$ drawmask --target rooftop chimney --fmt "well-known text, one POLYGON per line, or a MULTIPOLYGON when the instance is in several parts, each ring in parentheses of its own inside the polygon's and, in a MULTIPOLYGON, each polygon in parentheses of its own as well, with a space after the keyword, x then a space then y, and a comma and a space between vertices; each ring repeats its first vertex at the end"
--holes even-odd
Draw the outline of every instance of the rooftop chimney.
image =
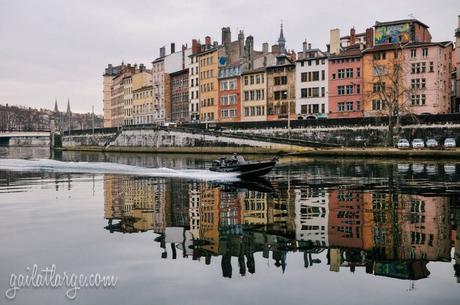
POLYGON ((246 47, 245 45, 246 53, 246 57, 248 61, 249 66, 249 70, 252 70, 254 67, 254 55, 253 57, 254 49, 254 41, 253 36, 249 35, 246 39, 246 47))
POLYGON ((160 57, 165 57, 165 51, 166 53, 165 46, 164 46, 160 48, 160 57))
POLYGON ((308 43, 308 50, 311 50, 311 43, 308 43))
POLYGON ((338 54, 340 50, 340 30, 338 29, 331 29, 330 32, 330 53, 333 54, 338 54))
POLYGON ((198 39, 193 39, 192 42, 192 54, 196 54, 200 52, 200 47, 201 49, 200 43, 196 40, 198 39))
POLYGON ((207 47, 211 45, 211 37, 210 36, 206 36, 205 39, 205 44, 207 47))
POLYGON ((227 48, 230 46, 231 40, 231 32, 230 27, 223 27, 222 30, 222 45, 227 48))
POLYGON ((175 44, 173 41, 170 45, 171 54, 175 53, 175 44))
POLYGON ((267 54, 269 51, 269 44, 266 42, 262 44, 262 48, 263 54, 267 54))
POLYGON ((365 39, 366 47, 369 48, 373 47, 374 43, 374 35, 373 28, 367 28, 366 31, 365 39))
POLYGON ((355 31, 354 27, 350 29, 350 46, 353 46, 356 42, 356 38, 355 31))
POLYGON ((244 56, 244 32, 241 30, 240 29, 238 36, 239 52, 240 61, 244 56))

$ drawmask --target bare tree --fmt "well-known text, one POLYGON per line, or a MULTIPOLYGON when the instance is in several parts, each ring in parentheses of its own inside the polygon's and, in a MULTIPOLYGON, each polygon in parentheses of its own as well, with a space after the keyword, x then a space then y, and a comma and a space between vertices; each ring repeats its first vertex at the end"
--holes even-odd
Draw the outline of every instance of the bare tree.
POLYGON ((388 117, 387 145, 392 146, 395 144, 395 137, 399 136, 401 128, 401 116, 406 115, 413 116, 412 105, 412 97, 417 92, 418 88, 412 88, 411 84, 406 84, 404 76, 410 73, 409 69, 404 57, 403 48, 400 46, 391 52, 386 51, 375 54, 372 62, 373 74, 373 79, 372 90, 365 93, 372 102, 372 109, 377 111, 378 114, 383 116, 388 117), (385 58, 387 56, 392 58, 385 58))

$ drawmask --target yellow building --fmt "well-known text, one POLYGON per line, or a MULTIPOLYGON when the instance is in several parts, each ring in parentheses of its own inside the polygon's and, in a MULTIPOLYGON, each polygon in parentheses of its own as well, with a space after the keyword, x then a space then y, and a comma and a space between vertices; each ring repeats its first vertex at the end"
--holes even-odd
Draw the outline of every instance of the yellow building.
POLYGON ((242 107, 241 112, 241 121, 265 121, 267 118, 267 106, 266 95, 267 81, 265 68, 262 68, 247 72, 244 72, 242 76, 241 103, 242 107))
POLYGON ((202 185, 200 193, 200 209, 199 213, 200 219, 200 239, 205 240, 210 243, 205 245, 202 248, 213 253, 217 254, 219 250, 219 240, 220 236, 219 231, 219 217, 220 195, 220 189, 216 187, 202 185))
POLYGON ((218 121, 219 118, 218 111, 218 60, 219 56, 222 52, 220 47, 212 47, 211 45, 207 45, 208 49, 197 54, 199 65, 200 76, 199 80, 200 100, 200 122, 213 122, 218 121))

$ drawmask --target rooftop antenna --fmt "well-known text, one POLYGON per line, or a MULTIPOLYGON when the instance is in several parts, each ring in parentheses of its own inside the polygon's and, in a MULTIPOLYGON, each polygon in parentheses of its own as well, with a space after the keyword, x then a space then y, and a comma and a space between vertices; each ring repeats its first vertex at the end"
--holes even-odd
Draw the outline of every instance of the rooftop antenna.
POLYGON ((412 13, 408 15, 410 19, 416 19, 415 15, 412 13))

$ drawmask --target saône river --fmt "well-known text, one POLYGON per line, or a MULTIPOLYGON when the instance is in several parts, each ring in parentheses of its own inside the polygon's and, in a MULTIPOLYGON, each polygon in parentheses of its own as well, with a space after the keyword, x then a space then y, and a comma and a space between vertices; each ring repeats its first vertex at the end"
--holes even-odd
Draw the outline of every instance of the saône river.
POLYGON ((64 152, 50 158, 49 150, 0 148, 0 304, 201 304, 438 304, 460 304, 460 164, 450 160, 323 159, 282 158, 273 171, 263 179, 247 182, 230 175, 218 175, 207 170, 215 156, 135 154, 111 154, 64 152), (5 293, 11 286, 11 274, 29 274, 34 263, 41 269, 54 264, 58 273, 115 275, 118 279, 115 288, 81 288, 71 302, 66 295, 67 288, 25 287, 18 290, 14 299, 8 300, 5 293))

